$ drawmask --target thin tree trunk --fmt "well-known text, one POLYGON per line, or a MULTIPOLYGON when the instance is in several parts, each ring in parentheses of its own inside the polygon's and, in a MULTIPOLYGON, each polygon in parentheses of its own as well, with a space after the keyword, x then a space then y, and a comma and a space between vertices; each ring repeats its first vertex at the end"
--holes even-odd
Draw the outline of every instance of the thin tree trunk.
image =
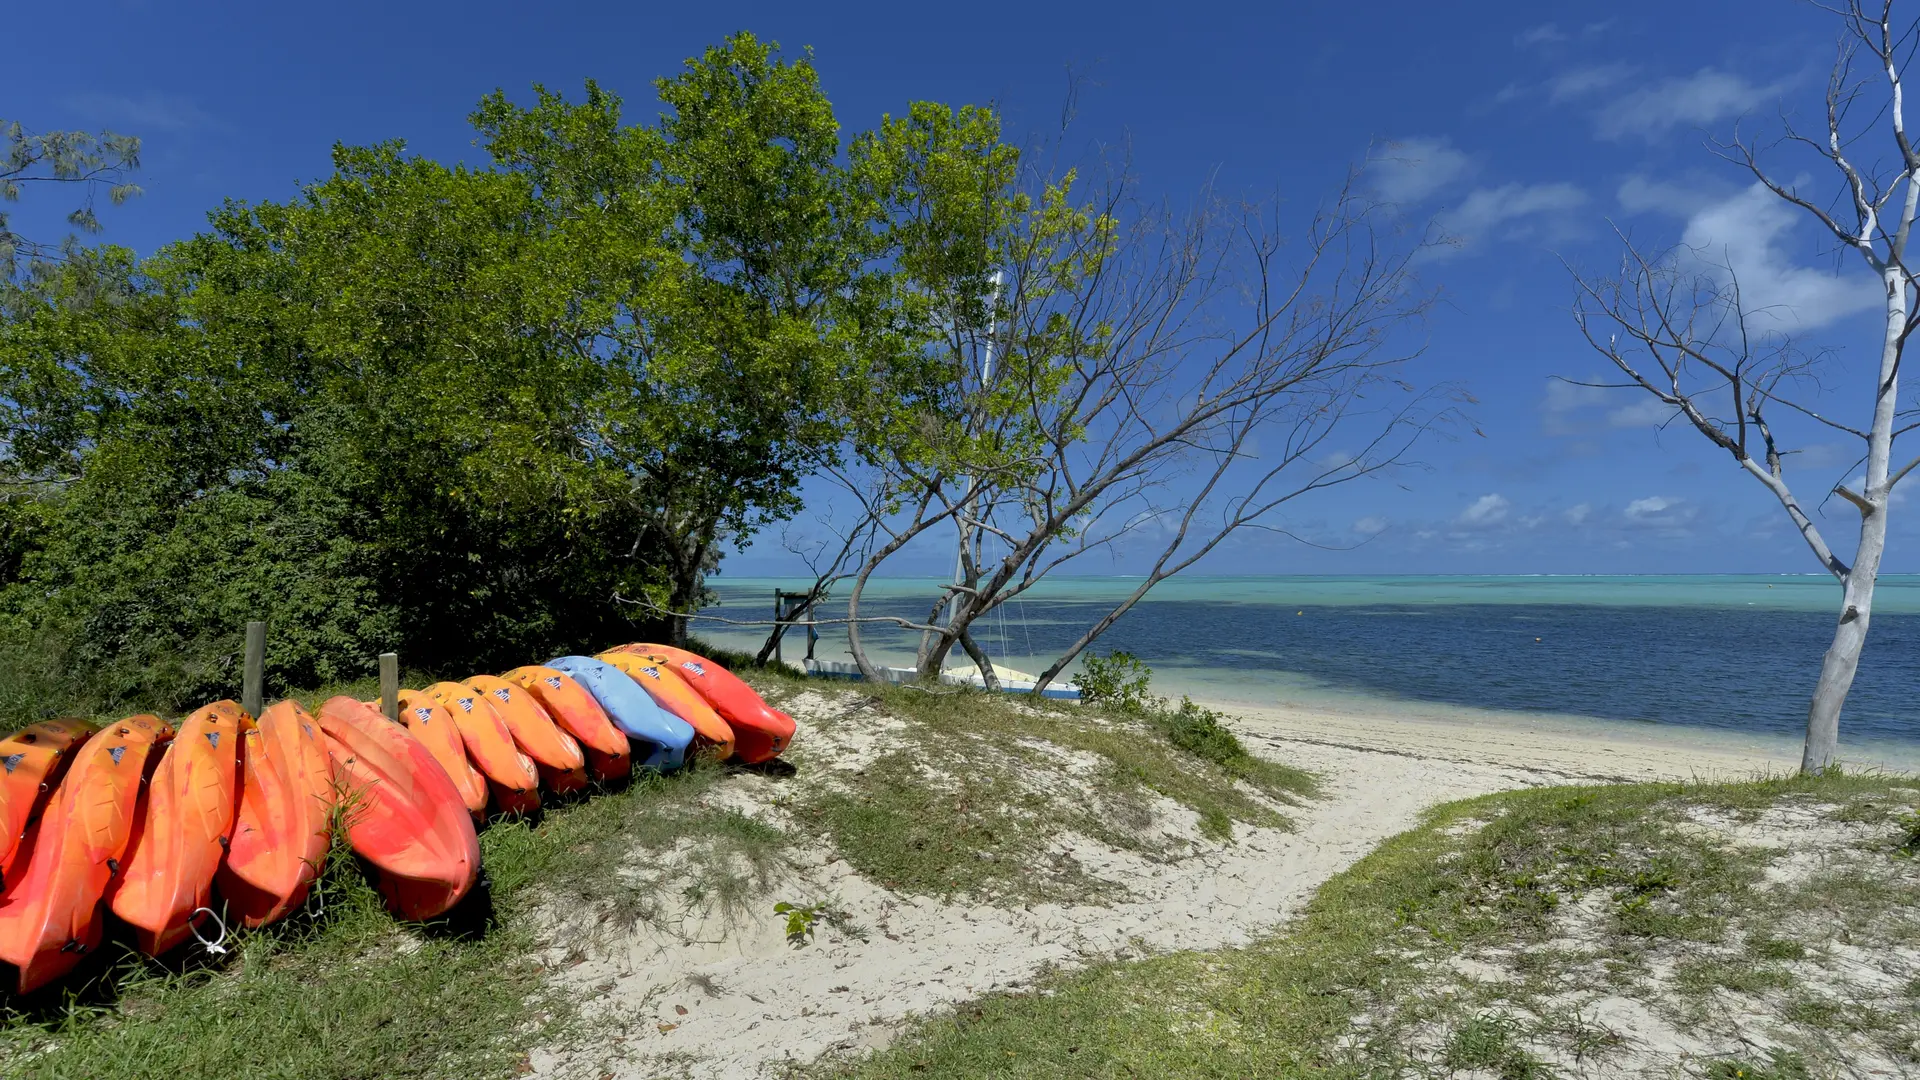
POLYGON ((1000 688, 999 681, 990 661, 969 633, 963 633, 960 638, 963 649, 976 665, 977 669, 981 672, 985 689, 991 692, 998 692, 1000 688))
POLYGON ((1837 755, 1840 714, 1857 672, 1869 628, 1872 604, 1887 535, 1892 437, 1897 408, 1899 367, 1907 324, 1909 279, 1896 261, 1882 270, 1887 296, 1887 316, 1865 472, 1858 507, 1862 515, 1859 540, 1854 563, 1843 584, 1843 605, 1832 643, 1826 653, 1809 709, 1801 772, 1815 775, 1825 770, 1837 755))
POLYGON ((1845 586, 1843 607, 1832 643, 1824 656, 1820 675, 1810 704, 1801 771, 1808 774, 1819 774, 1831 765, 1837 753, 1840 715, 1858 669, 1859 659, 1867 638, 1877 569, 1861 563, 1856 565, 1845 586))

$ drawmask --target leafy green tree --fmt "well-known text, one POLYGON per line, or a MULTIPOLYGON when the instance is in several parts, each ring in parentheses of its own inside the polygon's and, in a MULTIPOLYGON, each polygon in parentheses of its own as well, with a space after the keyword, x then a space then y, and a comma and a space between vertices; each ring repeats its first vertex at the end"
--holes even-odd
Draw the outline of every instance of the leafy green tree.
POLYGON ((871 204, 857 199, 839 162, 839 127, 810 59, 782 60, 777 46, 742 33, 692 59, 680 75, 655 84, 667 110, 656 127, 621 127, 618 100, 592 84, 578 106, 540 88, 535 106, 522 110, 497 93, 483 102, 474 119, 497 162, 534 182, 555 228, 574 223, 608 240, 593 255, 605 260, 599 280, 618 283, 619 309, 593 347, 608 377, 579 440, 597 458, 617 464, 630 478, 625 505, 639 533, 637 544, 663 562, 666 584, 647 598, 651 607, 673 613, 673 634, 684 635, 684 614, 701 605, 703 580, 724 541, 743 546, 762 528, 797 511, 800 479, 840 453, 848 386, 865 384, 859 373, 889 356, 888 277, 873 265, 878 246, 871 204))

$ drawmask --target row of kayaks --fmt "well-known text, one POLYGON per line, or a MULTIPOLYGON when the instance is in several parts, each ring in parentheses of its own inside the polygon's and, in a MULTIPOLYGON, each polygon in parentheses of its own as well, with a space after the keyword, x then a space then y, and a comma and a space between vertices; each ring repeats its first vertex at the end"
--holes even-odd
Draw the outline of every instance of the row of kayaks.
POLYGON ((337 827, 369 868, 388 907, 403 918, 425 921, 445 916, 472 891, 481 869, 477 830, 493 814, 524 814, 539 808, 542 790, 557 796, 628 776, 635 768, 668 771, 700 755, 747 764, 766 762, 787 749, 796 725, 720 664, 674 647, 634 643, 592 657, 569 656, 505 673, 399 692, 399 722, 390 721, 375 704, 340 695, 325 702, 315 717, 293 700, 277 702, 255 719, 230 700, 204 706, 174 726, 147 714, 99 727, 77 719, 42 722, 0 740, 0 962, 11 967, 17 992, 29 993, 67 974, 105 939, 109 913, 130 928, 135 946, 151 956, 168 954, 212 924, 264 927, 303 906, 337 827))

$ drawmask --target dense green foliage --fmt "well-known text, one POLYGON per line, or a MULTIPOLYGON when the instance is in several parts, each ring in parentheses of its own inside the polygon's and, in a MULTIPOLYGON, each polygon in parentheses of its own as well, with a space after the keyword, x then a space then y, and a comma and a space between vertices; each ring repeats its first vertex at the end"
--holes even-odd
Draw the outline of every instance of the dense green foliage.
POLYGON ((680 635, 721 550, 796 512, 800 480, 864 441, 877 445, 916 428, 951 380, 925 300, 928 252, 953 249, 938 274, 984 281, 989 248, 949 242, 1004 211, 1005 186, 955 182, 1017 161, 989 111, 920 105, 846 147, 811 61, 740 33, 656 84, 666 110, 655 124, 624 124, 619 100, 590 83, 577 103, 538 87, 530 107, 493 93, 471 117, 490 166, 453 169, 391 145, 335 148, 333 173, 284 203, 225 204, 201 234, 142 259, 112 247, 77 253, 48 272, 10 283, 0 301, 0 720, 63 709, 172 708, 235 692, 243 622, 269 621, 269 691, 357 676, 390 648, 419 670, 463 674, 641 635, 680 635))

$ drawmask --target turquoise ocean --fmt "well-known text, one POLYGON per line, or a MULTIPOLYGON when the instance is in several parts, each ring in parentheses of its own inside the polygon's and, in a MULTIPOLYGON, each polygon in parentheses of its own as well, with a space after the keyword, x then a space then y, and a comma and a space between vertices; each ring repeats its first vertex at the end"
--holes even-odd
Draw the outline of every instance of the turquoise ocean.
MULTIPOLYGON (((1562 718, 1788 738, 1802 732, 1807 699, 1836 618, 1839 587, 1827 576, 1295 577, 1183 577, 1160 584, 1094 646, 1094 653, 1128 650, 1152 666, 1156 691, 1224 703, 1290 703, 1342 709, 1562 718)), ((1867 649, 1842 721, 1846 742, 1920 745, 1920 576, 1887 576, 1879 583, 1867 649)), ((976 628, 976 637, 997 662, 1034 673, 1138 581, 1123 577, 1081 577, 1047 581, 976 628)), ((729 647, 757 650, 767 630, 728 623, 770 618, 774 588, 803 589, 805 579, 718 577, 710 582, 719 599, 695 633, 729 647)), ((870 583, 862 612, 925 619, 938 585, 929 580, 889 579, 870 583)), ((865 631, 881 662, 909 663, 918 635, 872 625, 865 631)), ((845 626, 824 625, 815 652, 822 659, 846 659, 845 626)), ((804 653, 802 634, 790 633, 783 654, 793 660, 804 653)), ((844 618, 844 602, 823 607, 821 619, 844 618)))

